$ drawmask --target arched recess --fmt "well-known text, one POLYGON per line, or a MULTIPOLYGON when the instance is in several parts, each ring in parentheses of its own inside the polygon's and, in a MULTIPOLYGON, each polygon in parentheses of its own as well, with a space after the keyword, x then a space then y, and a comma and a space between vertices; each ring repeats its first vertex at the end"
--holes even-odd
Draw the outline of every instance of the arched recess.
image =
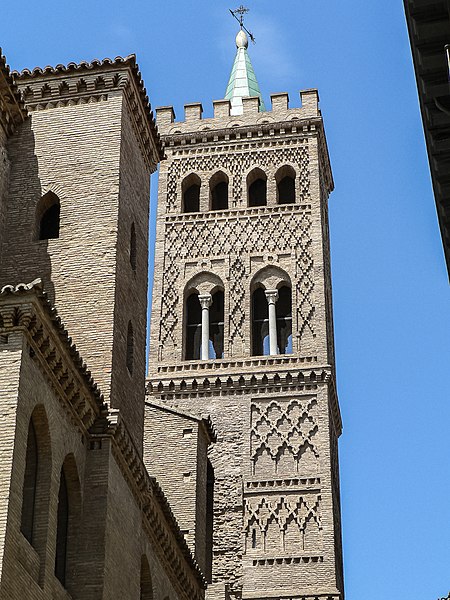
POLYGON ((277 187, 277 204, 293 204, 296 200, 295 183, 296 177, 296 173, 293 167, 289 165, 285 165, 278 170, 275 176, 277 187))
POLYGON ((211 210, 226 210, 229 206, 229 200, 228 196, 229 190, 229 177, 222 171, 215 173, 210 180, 210 206, 211 210))
POLYGON ((267 175, 259 168, 254 168, 247 176, 247 189, 248 207, 267 206, 267 175))
POLYGON ((81 494, 80 483, 74 454, 67 454, 61 469, 58 497, 55 563, 55 574, 58 579, 71 595, 75 595, 77 588, 76 566, 78 546, 78 536, 81 514, 81 494))
POLYGON ((200 195, 201 181, 198 175, 193 173, 184 178, 181 188, 182 190, 182 212, 187 213, 196 212, 200 212, 200 195))
POLYGON ((269 309, 266 291, 276 291, 275 313, 277 341, 277 354, 284 354, 292 353, 292 304, 291 281, 289 275, 281 268, 274 266, 262 268, 253 278, 251 284, 251 324, 252 354, 256 356, 270 355, 269 338, 269 309))
POLYGON ((209 338, 208 357, 213 360, 222 358, 224 350, 224 288, 222 280, 215 274, 208 272, 201 272, 189 281, 185 288, 185 309, 184 326, 185 330, 184 341, 184 360, 199 360, 201 356, 202 324, 202 309, 199 297, 210 295, 211 299, 209 307, 209 338))
POLYGON ((37 205, 36 212, 36 236, 38 240, 54 239, 59 238, 60 232, 60 199, 54 192, 50 191, 41 197, 37 205))
POLYGON ((46 411, 42 405, 38 405, 34 409, 29 421, 28 427, 22 499, 21 520, 21 531, 30 544, 34 547, 41 560, 41 571, 44 563, 47 539, 50 493, 52 463, 50 434, 46 411))
POLYGON ((140 600, 153 600, 154 597, 153 592, 153 587, 151 573, 149 564, 146 556, 142 555, 141 559, 140 580, 140 600))

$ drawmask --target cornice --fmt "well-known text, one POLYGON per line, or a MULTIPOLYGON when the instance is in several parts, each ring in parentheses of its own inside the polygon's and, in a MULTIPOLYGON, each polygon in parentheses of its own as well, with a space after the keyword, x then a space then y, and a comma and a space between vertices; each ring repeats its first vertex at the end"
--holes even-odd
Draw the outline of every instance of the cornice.
POLYGON ((49 382, 56 391, 56 396, 84 436, 88 436, 88 430, 99 416, 106 413, 107 408, 102 395, 63 324, 55 308, 51 305, 43 288, 41 280, 37 279, 29 284, 7 285, 0 290, 0 335, 7 337, 16 331, 23 332, 26 336, 29 346, 30 357, 39 362, 49 382))
POLYGON ((12 135, 19 124, 23 122, 27 115, 27 113, 18 88, 15 83, 9 67, 6 62, 6 57, 2 54, 2 50, 0 47, 0 126, 4 129, 7 136, 12 135))
POLYGON ((142 152, 152 172, 163 156, 162 145, 148 97, 136 60, 136 56, 132 54, 124 58, 119 56, 113 59, 94 60, 90 63, 83 61, 79 63, 72 62, 67 65, 60 64, 55 67, 36 68, 32 70, 26 69, 20 72, 12 72, 14 80, 22 92, 25 104, 30 111, 41 110, 107 100, 112 93, 119 91, 123 93, 142 152))
POLYGON ((319 116, 310 118, 294 119, 284 121, 265 123, 256 123, 248 125, 210 129, 195 130, 184 132, 165 134, 161 136, 165 149, 180 146, 217 143, 220 142, 240 141, 244 143, 257 138, 262 142, 262 138, 267 138, 271 139, 275 136, 294 136, 298 139, 299 134, 306 137, 312 134, 323 133, 323 119, 319 116))
POLYGON ((195 366, 194 362, 176 366, 171 368, 162 366, 158 369, 158 373, 150 374, 146 386, 147 395, 161 398, 166 402, 190 397, 208 398, 212 396, 253 394, 258 395, 286 392, 310 392, 317 393, 319 386, 326 385, 329 390, 330 409, 335 429, 338 436, 342 433, 342 422, 332 367, 328 365, 318 365, 316 357, 307 357, 309 361, 316 363, 309 367, 302 363, 303 357, 272 357, 251 359, 239 361, 196 361, 197 368, 193 372, 189 369, 195 366))

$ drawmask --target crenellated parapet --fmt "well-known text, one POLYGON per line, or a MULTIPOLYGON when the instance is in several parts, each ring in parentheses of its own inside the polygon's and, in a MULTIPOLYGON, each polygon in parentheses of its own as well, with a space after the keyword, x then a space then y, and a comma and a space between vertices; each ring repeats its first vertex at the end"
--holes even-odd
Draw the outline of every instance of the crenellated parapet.
POLYGON ((313 120, 321 117, 318 91, 314 89, 300 91, 301 107, 289 107, 289 93, 277 93, 271 95, 272 107, 270 111, 260 112, 260 100, 258 96, 243 98, 243 115, 231 115, 231 100, 222 99, 213 102, 214 112, 214 118, 203 119, 203 108, 201 103, 194 103, 186 104, 184 108, 184 121, 176 121, 175 113, 172 106, 158 107, 156 111, 157 115, 157 123, 160 133, 165 136, 175 134, 182 134, 192 132, 202 132, 207 136, 209 130, 217 130, 258 125, 268 125, 300 120, 313 120))

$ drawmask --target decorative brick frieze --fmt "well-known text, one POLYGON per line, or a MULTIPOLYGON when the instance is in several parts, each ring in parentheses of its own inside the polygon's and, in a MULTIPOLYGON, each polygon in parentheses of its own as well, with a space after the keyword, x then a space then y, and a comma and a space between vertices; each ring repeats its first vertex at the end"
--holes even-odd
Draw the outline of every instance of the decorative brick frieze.
MULTIPOLYGON (((27 113, 18 88, 14 80, 9 67, 6 63, 6 58, 4 57, 0 47, 0 126, 4 131, 7 137, 12 135, 16 129, 17 126, 23 122, 27 115, 27 113)), ((2 136, 0 134, 0 142, 2 136)))

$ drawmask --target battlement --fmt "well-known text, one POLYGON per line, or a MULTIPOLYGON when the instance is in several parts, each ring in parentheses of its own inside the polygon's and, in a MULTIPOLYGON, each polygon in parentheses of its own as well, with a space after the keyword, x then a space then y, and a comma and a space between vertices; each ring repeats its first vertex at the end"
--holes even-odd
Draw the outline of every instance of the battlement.
POLYGON ((196 131, 204 131, 259 124, 267 124, 295 120, 309 119, 321 116, 319 105, 319 95, 317 89, 309 89, 300 91, 301 107, 289 108, 289 94, 287 92, 271 94, 272 111, 259 112, 260 100, 258 96, 243 98, 243 115, 231 115, 231 101, 225 99, 213 101, 214 113, 214 118, 203 119, 203 107, 201 103, 189 103, 184 106, 184 121, 177 121, 173 106, 165 106, 156 108, 156 121, 160 134, 164 135, 181 134, 196 131))

